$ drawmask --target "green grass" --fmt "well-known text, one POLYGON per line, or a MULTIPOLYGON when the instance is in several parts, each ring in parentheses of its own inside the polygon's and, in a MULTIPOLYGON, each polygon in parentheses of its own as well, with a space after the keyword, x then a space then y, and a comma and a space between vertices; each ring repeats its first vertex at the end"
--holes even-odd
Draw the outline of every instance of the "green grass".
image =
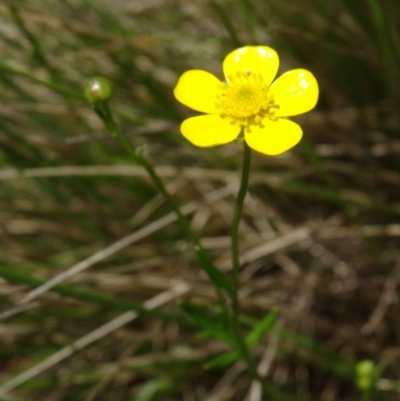
POLYGON ((250 188, 240 229, 241 252, 251 256, 241 271, 241 323, 246 335, 257 333, 254 354, 257 361, 268 360, 267 378, 270 400, 304 401, 397 400, 400 392, 399 361, 394 356, 400 340, 397 293, 400 226, 399 198, 400 68, 400 6, 396 0, 320 1, 200 0, 107 2, 98 0, 8 0, 0 4, 0 301, 3 320, 0 324, 0 395, 5 384, 127 311, 136 310, 139 316, 56 364, 52 364, 3 395, 0 400, 114 401, 245 400, 253 381, 229 346, 211 281, 202 273, 188 238, 177 222, 158 223, 172 211, 146 174, 112 138, 82 94, 86 82, 95 75, 107 76, 115 85, 110 107, 121 133, 133 147, 142 149, 167 186, 177 187, 174 198, 180 207, 193 201, 200 202, 187 216, 205 246, 207 256, 219 268, 229 260, 229 228, 234 208, 243 147, 235 143, 212 149, 193 148, 179 133, 180 120, 192 114, 173 98, 172 90, 180 74, 190 68, 206 69, 222 77, 221 62, 227 53, 242 44, 265 44, 277 50, 281 60, 280 73, 297 66, 313 71, 320 85, 320 99, 316 110, 298 119, 304 130, 303 144, 277 159, 253 154, 250 188), (139 229, 146 233, 138 240, 93 263, 87 269, 41 295, 11 316, 6 315, 29 291, 139 229), (369 358, 376 366, 372 388, 362 391, 357 387, 356 365, 369 358), (185 282, 191 290, 149 311, 143 303, 185 282), (277 309, 275 325, 265 333, 256 324, 277 309), (286 236, 306 227, 308 238, 285 243, 286 236), (261 254, 251 257, 252 250, 265 245, 261 254))

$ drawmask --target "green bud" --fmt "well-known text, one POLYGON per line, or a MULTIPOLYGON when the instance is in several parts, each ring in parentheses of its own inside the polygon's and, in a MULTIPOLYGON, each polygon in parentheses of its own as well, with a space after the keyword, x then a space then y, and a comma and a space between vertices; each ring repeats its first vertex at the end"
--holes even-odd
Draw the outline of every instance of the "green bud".
POLYGON ((369 360, 365 360, 359 362, 356 366, 355 370, 356 376, 356 383, 359 389, 364 391, 370 389, 376 377, 375 365, 373 361, 369 360))
POLYGON ((112 86, 112 82, 108 79, 100 76, 96 76, 91 79, 86 85, 84 91, 84 95, 88 102, 94 105, 97 103, 107 101, 111 97, 113 90, 112 86))

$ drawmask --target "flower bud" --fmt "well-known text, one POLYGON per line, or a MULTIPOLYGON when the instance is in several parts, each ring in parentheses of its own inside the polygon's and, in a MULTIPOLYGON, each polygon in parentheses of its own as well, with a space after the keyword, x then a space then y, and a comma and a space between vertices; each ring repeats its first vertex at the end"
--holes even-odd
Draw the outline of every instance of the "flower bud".
POLYGON ((108 79, 100 76, 96 76, 91 79, 86 85, 84 91, 84 95, 88 102, 94 105, 97 103, 107 101, 111 97, 113 90, 112 86, 112 82, 108 79))
POLYGON ((365 391, 371 388, 372 385, 376 376, 375 365, 371 360, 364 360, 359 362, 356 366, 356 383, 359 389, 365 391))

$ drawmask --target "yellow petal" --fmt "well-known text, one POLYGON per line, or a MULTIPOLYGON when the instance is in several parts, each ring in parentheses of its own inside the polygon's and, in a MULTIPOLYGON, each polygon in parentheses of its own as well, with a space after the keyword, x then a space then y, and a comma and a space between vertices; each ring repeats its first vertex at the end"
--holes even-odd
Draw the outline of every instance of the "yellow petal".
POLYGON ((236 139, 240 132, 240 128, 229 123, 217 115, 204 115, 202 116, 192 117, 183 121, 180 128, 182 135, 193 144, 200 147, 209 147, 228 143, 236 139))
POLYGON ((292 121, 285 119, 279 119, 276 122, 268 119, 264 121, 263 120, 264 128, 254 127, 251 128, 251 133, 245 133, 245 139, 248 145, 253 149, 261 153, 272 156, 278 155, 288 150, 297 144, 300 140, 302 136, 302 130, 300 126, 292 121))
POLYGON ((234 75, 238 72, 253 73, 261 73, 265 84, 270 85, 277 73, 279 66, 279 58, 277 54, 273 49, 266 46, 246 46, 235 50, 228 54, 224 60, 223 67, 225 78, 228 79, 230 75, 234 75))
POLYGON ((180 77, 174 91, 175 98, 180 102, 194 110, 206 113, 215 113, 216 111, 215 104, 218 87, 222 83, 212 74, 202 70, 189 70, 180 77))
POLYGON ((319 91, 317 82, 314 76, 309 71, 302 69, 296 69, 287 72, 280 76, 270 87, 270 92, 274 97, 275 103, 280 106, 280 109, 276 111, 276 116, 281 116, 283 117, 292 116, 304 113, 314 108, 318 100, 319 91))

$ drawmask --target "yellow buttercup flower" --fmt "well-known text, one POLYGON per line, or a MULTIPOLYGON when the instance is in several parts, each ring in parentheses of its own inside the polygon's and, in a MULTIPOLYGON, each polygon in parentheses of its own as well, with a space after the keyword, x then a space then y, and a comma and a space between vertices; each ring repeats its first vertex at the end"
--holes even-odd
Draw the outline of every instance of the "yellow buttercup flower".
POLYGON ((202 70, 189 70, 181 76, 174 90, 175 99, 195 110, 207 114, 186 119, 181 125, 181 131, 184 137, 196 146, 207 147, 224 144, 236 140, 242 131, 245 140, 252 149, 267 155, 278 155, 295 146, 302 138, 302 129, 298 124, 286 118, 307 112, 316 106, 319 92, 317 81, 309 71, 302 69, 297 69, 286 72, 273 82, 279 68, 279 59, 277 53, 271 48, 264 46, 247 46, 235 50, 228 54, 223 63, 224 83, 217 79, 214 75, 202 70))

